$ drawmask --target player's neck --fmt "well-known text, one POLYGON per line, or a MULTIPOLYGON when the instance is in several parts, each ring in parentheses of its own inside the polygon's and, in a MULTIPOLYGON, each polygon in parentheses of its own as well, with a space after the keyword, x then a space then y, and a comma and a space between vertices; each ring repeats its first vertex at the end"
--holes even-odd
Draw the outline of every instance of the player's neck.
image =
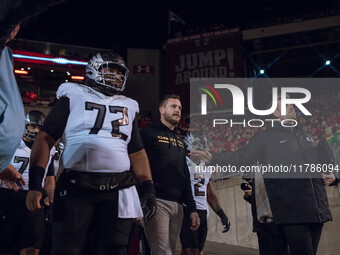
POLYGON ((163 124, 169 128, 170 130, 174 130, 175 125, 172 124, 167 121, 163 118, 160 119, 160 120, 162 123, 163 124))
POLYGON ((23 137, 23 140, 27 147, 29 147, 31 150, 34 141, 26 139, 27 138, 23 137))

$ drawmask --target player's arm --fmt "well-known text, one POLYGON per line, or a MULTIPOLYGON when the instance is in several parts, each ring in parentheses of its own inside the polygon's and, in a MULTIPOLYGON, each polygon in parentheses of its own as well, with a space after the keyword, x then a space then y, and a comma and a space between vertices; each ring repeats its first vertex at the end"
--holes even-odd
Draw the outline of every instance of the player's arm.
POLYGON ((53 145, 54 145, 55 141, 49 134, 44 131, 40 131, 37 135, 34 143, 32 148, 31 159, 31 163, 29 173, 29 191, 26 198, 26 205, 29 210, 33 211, 42 208, 40 204, 40 200, 42 199, 42 194, 45 193, 41 185, 45 174, 45 168, 48 163, 49 157, 49 152, 53 145))
POLYGON ((183 197, 183 201, 186 205, 187 206, 187 210, 189 213, 189 217, 191 221, 191 225, 190 228, 193 232, 194 231, 198 229, 200 225, 200 219, 197 213, 196 209, 196 205, 195 201, 193 197, 191 186, 190 175, 186 161, 185 159, 183 169, 184 167, 185 181, 184 179, 183 197))
POLYGON ((133 123, 130 142, 129 141, 128 147, 128 151, 131 164, 134 172, 139 184, 141 184, 146 181, 151 181, 152 179, 150 167, 147 155, 145 150, 143 144, 139 131, 137 117, 137 113, 136 115, 133 122, 133 123))
POLYGON ((45 205, 50 205, 50 203, 53 203, 54 194, 56 179, 55 181, 54 168, 54 161, 52 157, 51 160, 45 179, 44 186, 45 193, 46 192, 48 197, 46 197, 44 201, 45 205))
POLYGON ((62 97, 55 105, 47 116, 41 131, 37 135, 36 139, 33 145, 31 154, 29 176, 29 191, 26 198, 26 205, 29 210, 33 211, 41 208, 40 201, 44 192, 44 190, 41 185, 45 173, 45 169, 49 161, 50 151, 56 140, 58 140, 64 132, 69 114, 69 99, 66 97, 62 97))
POLYGON ((150 140, 152 140, 152 136, 149 135, 149 131, 145 128, 142 128, 140 131, 140 136, 144 147, 146 151, 149 151, 151 148, 152 141, 150 140))
POLYGON ((154 214, 156 209, 155 191, 152 179, 150 167, 147 155, 142 142, 138 127, 137 114, 133 122, 133 126, 131 134, 131 138, 128 147, 128 151, 131 164, 135 175, 137 180, 141 187, 142 193, 142 199, 141 204, 143 209, 144 217, 146 221, 150 219, 154 214))
POLYGON ((52 176, 46 176, 44 184, 44 189, 47 194, 47 196, 44 201, 45 205, 48 206, 52 203, 53 203, 54 195, 55 186, 56 184, 55 177, 54 175, 52 176))
POLYGON ((224 233, 228 231, 230 227, 230 222, 228 218, 221 207, 219 203, 219 202, 218 198, 214 192, 213 188, 210 181, 209 182, 207 186, 207 199, 208 203, 210 206, 219 217, 220 217, 223 228, 222 232, 224 233))
POLYGON ((129 156, 132 166, 135 175, 139 184, 141 184, 145 181, 152 181, 150 167, 147 155, 145 149, 141 149, 140 151, 133 153, 129 154, 129 156))

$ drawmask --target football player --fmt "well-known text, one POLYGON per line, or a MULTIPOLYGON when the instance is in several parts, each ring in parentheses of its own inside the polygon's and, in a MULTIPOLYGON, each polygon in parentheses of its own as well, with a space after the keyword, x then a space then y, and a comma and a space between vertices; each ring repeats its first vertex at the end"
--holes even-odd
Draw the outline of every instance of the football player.
MULTIPOLYGON (((220 217, 223 229, 221 233, 226 233, 230 227, 230 222, 220 205, 217 197, 210 182, 211 172, 203 169, 205 165, 204 161, 199 159, 190 159, 190 154, 187 155, 187 163, 190 174, 193 195, 196 205, 201 224, 196 231, 191 231, 190 228, 191 222, 188 214, 184 207, 184 215, 180 237, 182 248, 182 255, 203 255, 203 250, 207 235, 207 219, 209 212, 208 204, 219 217, 220 217)), ((184 140, 188 151, 192 151, 197 150, 202 151, 206 151, 208 147, 206 137, 197 133, 189 133, 184 140)))
MULTIPOLYGON (((31 212, 27 210, 25 200, 28 190, 28 184, 24 185, 22 190, 15 192, 6 186, 6 182, 2 182, 0 186, 0 209, 1 213, 0 232, 0 254, 12 254, 16 249, 20 255, 39 254, 39 250, 42 245, 45 229, 44 211, 31 212)), ((39 132, 45 119, 45 115, 39 111, 33 110, 27 113, 25 121, 25 132, 20 144, 13 157, 11 164, 24 178, 27 184, 29 175, 29 162, 32 145, 38 132, 39 132)), ((44 175, 44 192, 52 194, 55 182, 53 164, 49 164, 54 153, 54 147, 49 153, 48 162, 49 170, 46 177, 44 175)), ((49 206, 50 201, 47 197, 44 204, 49 206)), ((52 199, 51 194, 49 199, 52 199)))
POLYGON ((52 228, 53 234, 52 254, 81 254, 89 227, 94 231, 95 254, 126 254, 126 248, 134 219, 143 217, 143 210, 146 221, 153 216, 155 209, 155 193, 148 160, 139 135, 137 116, 139 109, 137 102, 118 93, 124 90, 129 72, 122 57, 110 51, 96 53, 89 61, 86 67, 86 79, 85 84, 72 83, 64 83, 58 88, 57 95, 58 101, 52 109, 48 116, 33 148, 29 185, 30 190, 27 196, 26 202, 28 209, 33 211, 41 208, 39 201, 42 197, 41 178, 45 171, 44 165, 47 160, 47 151, 60 137, 65 146, 62 158, 64 170, 57 182, 54 199, 52 228), (140 185, 143 192, 141 204, 135 186, 135 176, 140 185), (131 164, 133 172, 129 171, 131 164))

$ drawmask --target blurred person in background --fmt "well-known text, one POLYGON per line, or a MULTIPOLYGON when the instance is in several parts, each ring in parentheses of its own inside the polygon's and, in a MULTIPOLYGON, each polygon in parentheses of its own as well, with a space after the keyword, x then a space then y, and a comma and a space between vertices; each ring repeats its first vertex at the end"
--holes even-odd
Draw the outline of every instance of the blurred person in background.
MULTIPOLYGON (((25 201, 28 190, 28 184, 24 185, 23 189, 16 192, 7 188, 5 184, 1 182, 0 191, 0 210, 2 213, 2 221, 0 221, 0 254, 10 254, 15 251, 18 251, 20 255, 27 255, 32 254, 37 255, 42 245, 45 234, 45 221, 49 221, 45 217, 50 209, 50 206, 53 202, 53 196, 55 184, 54 167, 52 159, 55 150, 53 146, 49 154, 48 171, 44 178, 43 190, 47 196, 44 202, 45 207, 43 211, 31 212, 27 210, 25 201)), ((39 132, 45 119, 45 115, 39 111, 33 110, 27 113, 25 120, 25 132, 19 145, 11 161, 11 166, 22 175, 26 183, 28 183, 29 173, 29 163, 32 146, 36 136, 39 132)))
POLYGON ((222 228, 222 233, 228 232, 230 228, 230 221, 220 205, 219 200, 214 191, 211 181, 211 172, 203 169, 205 165, 204 161, 200 160, 192 161, 190 158, 190 151, 197 150, 203 151, 208 150, 208 142, 206 137, 197 132, 191 132, 184 139, 188 153, 186 160, 190 174, 191 186, 193 197, 195 201, 198 214, 200 218, 200 225, 198 229, 194 231, 190 230, 191 221, 185 205, 184 208, 184 214, 180 237, 182 248, 182 255, 203 255, 203 250, 208 231, 207 223, 209 214, 209 205, 219 217, 221 221, 222 228))
POLYGON ((5 45, 15 37, 19 30, 21 23, 36 15, 41 13, 49 7, 62 2, 66 0, 37 0, 33 1, 27 0, 4 0, 0 2, 0 91, 0 179, 6 182, 9 188, 13 188, 14 190, 21 189, 25 182, 22 176, 9 164, 12 158, 14 153, 18 147, 23 134, 25 125, 24 122, 25 115, 22 101, 13 70, 13 59, 11 50, 5 45))

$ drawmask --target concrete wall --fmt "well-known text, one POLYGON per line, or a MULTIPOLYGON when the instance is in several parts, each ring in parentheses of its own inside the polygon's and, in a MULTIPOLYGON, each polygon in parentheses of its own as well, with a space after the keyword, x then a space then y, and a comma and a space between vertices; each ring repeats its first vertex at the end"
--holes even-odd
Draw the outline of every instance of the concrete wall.
POLYGON ((211 208, 208 220, 208 235, 207 240, 210 241, 223 243, 251 248, 257 248, 257 239, 256 234, 252 232, 252 217, 250 204, 243 199, 243 192, 240 188, 242 180, 239 176, 222 181, 213 182, 213 187, 222 207, 226 213, 231 223, 231 227, 228 233, 223 234, 220 219, 211 208))
MULTIPOLYGON (((251 248, 258 248, 257 239, 256 234, 252 232, 252 220, 250 204, 243 200, 243 192, 240 188, 242 180, 239 176, 222 181, 213 182, 213 185, 215 192, 218 197, 222 207, 227 214, 231 223, 231 229, 225 234, 221 233, 222 228, 219 217, 211 210, 208 222, 208 235, 207 240, 220 243, 224 243, 234 245, 251 248)), ((335 255, 339 254, 340 231, 340 199, 338 193, 338 186, 334 187, 326 187, 331 211, 333 216, 333 222, 329 222, 324 225, 323 231, 317 254, 320 255, 335 255)))

